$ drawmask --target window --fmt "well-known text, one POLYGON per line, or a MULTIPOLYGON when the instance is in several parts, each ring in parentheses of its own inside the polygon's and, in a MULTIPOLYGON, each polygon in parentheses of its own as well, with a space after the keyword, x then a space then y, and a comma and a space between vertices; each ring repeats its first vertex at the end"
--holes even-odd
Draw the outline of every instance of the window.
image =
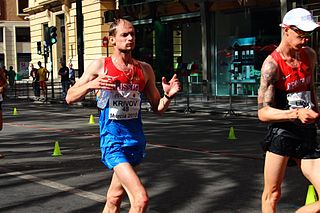
POLYGON ((15 1, 17 2, 17 9, 18 15, 28 15, 22 11, 24 10, 22 9, 28 8, 28 0, 19 0, 15 1))
POLYGON ((16 42, 29 42, 31 41, 30 36, 30 28, 28 27, 17 27, 16 30, 16 42))
POLYGON ((0 42, 3 42, 3 27, 0 27, 0 42))
POLYGON ((5 20, 5 5, 4 1, 0 1, 0 20, 5 20))

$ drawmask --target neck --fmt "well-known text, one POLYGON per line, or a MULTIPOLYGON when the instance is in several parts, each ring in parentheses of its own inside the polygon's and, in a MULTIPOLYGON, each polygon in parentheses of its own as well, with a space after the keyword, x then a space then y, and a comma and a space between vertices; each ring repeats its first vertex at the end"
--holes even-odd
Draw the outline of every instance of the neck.
POLYGON ((299 51, 295 50, 291 50, 287 49, 277 48, 277 50, 281 56, 284 60, 299 59, 299 51))
POLYGON ((128 65, 133 63, 133 58, 132 60, 131 54, 115 54, 111 56, 114 62, 120 65, 123 65, 128 66, 128 65))

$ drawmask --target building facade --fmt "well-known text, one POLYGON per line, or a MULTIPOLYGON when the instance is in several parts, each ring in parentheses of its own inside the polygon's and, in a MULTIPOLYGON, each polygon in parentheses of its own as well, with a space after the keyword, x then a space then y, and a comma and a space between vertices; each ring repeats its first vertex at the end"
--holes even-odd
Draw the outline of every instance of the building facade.
POLYGON ((114 8, 114 1, 108 0, 88 0, 80 1, 81 5, 81 17, 83 21, 79 20, 77 13, 77 1, 73 0, 67 0, 63 1, 59 0, 29 0, 29 7, 23 11, 29 13, 31 41, 32 63, 36 64, 39 60, 43 63, 49 71, 53 70, 51 78, 56 79, 58 78, 58 71, 62 63, 72 63, 74 68, 79 70, 79 64, 83 67, 86 67, 92 60, 106 55, 108 49, 102 45, 102 40, 104 36, 107 36, 108 25, 104 24, 104 12, 114 8), (51 46, 53 48, 48 47, 49 51, 48 57, 45 56, 46 35, 49 33, 49 29, 53 26, 57 28, 57 42, 51 46), (38 55, 38 47, 39 41, 41 44, 41 53, 38 55), (80 51, 82 58, 79 63, 79 51, 80 51), (81 32, 76 28, 83 27, 81 32), (83 37, 80 41, 79 37, 83 37), (83 46, 79 45, 83 42, 83 46))
MULTIPOLYGON (((279 43, 281 39, 281 29, 279 25, 283 16, 289 9, 297 7, 304 7, 312 12, 316 20, 319 20, 319 13, 320 3, 316 0, 207 0, 182 0, 178 1, 172 0, 153 1, 135 0, 29 0, 29 7, 23 11, 29 14, 31 33, 31 50, 33 62, 45 60, 43 54, 37 55, 37 42, 41 42, 42 46, 45 40, 46 30, 51 26, 56 26, 58 30, 58 42, 52 46, 52 60, 46 60, 53 71, 53 77, 57 79, 57 71, 62 61, 73 63, 75 68, 85 67, 94 59, 110 54, 110 50, 103 45, 103 38, 107 36, 110 21, 118 17, 124 17, 132 21, 136 29, 136 47, 133 53, 134 57, 147 62, 153 66, 158 82, 163 75, 168 77, 176 72, 183 84, 183 92, 212 96, 257 96, 257 91, 259 86, 261 65, 264 59, 279 43), (79 22, 83 18, 83 31, 79 32, 79 22), (81 12, 77 7, 81 1, 81 12), (83 55, 83 65, 81 59, 83 55)), ((311 39, 310 44, 319 54, 319 33, 315 32, 311 39)))
POLYGON ((4 67, 4 65, 7 70, 11 65, 17 73, 17 78, 28 77, 28 64, 31 59, 30 44, 31 39, 30 36, 30 26, 29 22, 27 18, 27 14, 22 10, 28 6, 28 0, 7 0, 5 1, 0 1, 0 67, 4 67))

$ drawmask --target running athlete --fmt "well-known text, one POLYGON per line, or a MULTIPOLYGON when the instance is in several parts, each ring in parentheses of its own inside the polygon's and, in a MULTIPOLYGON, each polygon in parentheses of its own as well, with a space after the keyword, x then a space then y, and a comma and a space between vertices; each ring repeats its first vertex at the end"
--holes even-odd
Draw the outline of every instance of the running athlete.
MULTIPOLYGON (((314 80, 314 72, 317 61, 315 51, 306 45, 313 31, 319 27, 314 21, 310 12, 301 8, 289 10, 284 17, 281 25, 283 32, 283 36, 280 44, 271 55, 268 56, 262 65, 260 86, 258 96, 258 116, 261 121, 270 123, 268 132, 264 142, 263 147, 266 152, 264 172, 264 188, 262 196, 262 212, 267 213, 276 212, 276 207, 281 195, 281 185, 284 178, 287 165, 289 158, 294 159, 304 175, 314 186, 317 192, 320 193, 320 151, 316 136, 316 125, 319 115, 317 96, 315 91, 314 80)), ((301 207, 297 212, 320 212, 320 201, 301 207)))
POLYGON ((135 31, 133 25, 128 21, 124 19, 117 19, 111 25, 109 31, 109 42, 113 46, 114 51, 111 57, 94 60, 88 67, 80 79, 68 91, 66 99, 68 104, 81 100, 90 90, 99 90, 98 106, 101 110, 100 119, 100 145, 103 163, 114 172, 107 194, 107 200, 103 212, 119 212, 122 199, 126 192, 131 204, 130 212, 135 213, 145 212, 148 202, 148 195, 136 172, 137 167, 141 162, 145 154, 146 140, 142 130, 141 111, 141 94, 142 92, 149 101, 153 110, 157 113, 163 113, 168 107, 171 100, 180 89, 180 84, 175 74, 168 83, 164 77, 162 79, 162 85, 165 96, 161 98, 158 90, 155 84, 155 76, 152 68, 149 64, 133 59, 131 53, 135 46, 135 31))

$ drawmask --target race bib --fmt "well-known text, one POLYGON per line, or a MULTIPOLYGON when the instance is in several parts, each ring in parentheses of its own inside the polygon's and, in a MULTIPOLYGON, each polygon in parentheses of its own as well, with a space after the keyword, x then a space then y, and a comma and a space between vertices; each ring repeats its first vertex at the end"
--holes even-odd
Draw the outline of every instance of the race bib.
POLYGON ((114 120, 125 120, 138 118, 138 115, 140 110, 140 106, 141 100, 140 93, 139 91, 127 90, 114 90, 110 92, 109 97, 109 119, 114 120))
POLYGON ((304 92, 290 93, 287 94, 287 98, 290 109, 306 108, 309 109, 313 108, 314 105, 311 100, 311 92, 309 91, 302 91, 304 92))

